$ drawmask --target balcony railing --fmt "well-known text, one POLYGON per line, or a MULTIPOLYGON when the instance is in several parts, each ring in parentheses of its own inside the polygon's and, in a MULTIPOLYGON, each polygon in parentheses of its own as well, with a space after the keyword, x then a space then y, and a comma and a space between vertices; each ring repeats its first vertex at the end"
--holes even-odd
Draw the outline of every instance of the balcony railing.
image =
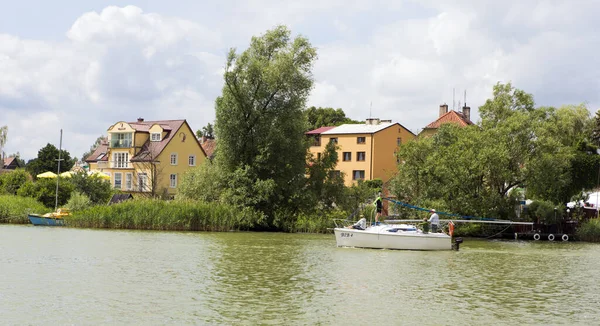
POLYGON ((127 168, 131 168, 133 167, 131 163, 132 162, 127 161, 123 162, 118 162, 113 161, 109 162, 109 167, 117 169, 122 168, 126 169, 127 168))
POLYGON ((97 167, 100 168, 107 168, 108 166, 108 162, 104 161, 101 161, 97 162, 97 167))
POLYGON ((113 148, 131 148, 133 143, 132 140, 126 139, 118 139, 116 140, 111 140, 110 143, 110 147, 113 148))

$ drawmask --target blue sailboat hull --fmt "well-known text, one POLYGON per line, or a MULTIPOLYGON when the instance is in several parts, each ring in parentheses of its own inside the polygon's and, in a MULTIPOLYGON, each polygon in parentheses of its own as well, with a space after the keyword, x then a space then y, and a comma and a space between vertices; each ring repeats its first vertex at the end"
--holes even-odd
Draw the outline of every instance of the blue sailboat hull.
POLYGON ((46 217, 38 215, 33 214, 29 214, 28 217, 31 223, 36 226, 64 226, 64 220, 61 218, 50 217, 46 217))

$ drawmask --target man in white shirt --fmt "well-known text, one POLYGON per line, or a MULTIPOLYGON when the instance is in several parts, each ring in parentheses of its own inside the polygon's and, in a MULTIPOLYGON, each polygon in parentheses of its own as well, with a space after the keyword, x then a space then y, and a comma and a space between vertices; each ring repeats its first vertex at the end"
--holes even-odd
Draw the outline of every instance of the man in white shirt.
POLYGON ((439 217, 435 210, 436 209, 431 209, 430 211, 432 214, 429 219, 428 222, 431 223, 431 231, 432 233, 436 233, 438 229, 439 223, 439 217))

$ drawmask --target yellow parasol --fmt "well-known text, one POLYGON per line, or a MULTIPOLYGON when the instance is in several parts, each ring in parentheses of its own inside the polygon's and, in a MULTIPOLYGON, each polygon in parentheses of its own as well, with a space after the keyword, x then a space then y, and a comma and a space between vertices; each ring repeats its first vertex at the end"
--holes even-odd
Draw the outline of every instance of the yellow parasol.
POLYGON ((58 176, 54 173, 49 171, 37 175, 37 178, 55 178, 58 176))
POLYGON ((110 180, 110 176, 102 172, 93 170, 95 171, 93 171, 88 172, 89 177, 90 176, 97 177, 106 180, 110 180))
POLYGON ((66 178, 70 178, 75 174, 77 173, 73 171, 66 171, 68 172, 64 172, 60 174, 61 177, 66 178))

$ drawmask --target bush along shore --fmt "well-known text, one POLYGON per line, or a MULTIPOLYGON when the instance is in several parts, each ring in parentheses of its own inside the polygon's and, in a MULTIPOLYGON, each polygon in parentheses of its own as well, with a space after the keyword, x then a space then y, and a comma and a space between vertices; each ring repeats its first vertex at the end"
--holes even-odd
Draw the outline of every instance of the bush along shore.
POLYGON ((14 195, 0 195, 0 223, 22 224, 26 224, 30 223, 27 215, 30 213, 44 214, 50 212, 51 210, 35 199, 27 197, 23 197, 14 195))

